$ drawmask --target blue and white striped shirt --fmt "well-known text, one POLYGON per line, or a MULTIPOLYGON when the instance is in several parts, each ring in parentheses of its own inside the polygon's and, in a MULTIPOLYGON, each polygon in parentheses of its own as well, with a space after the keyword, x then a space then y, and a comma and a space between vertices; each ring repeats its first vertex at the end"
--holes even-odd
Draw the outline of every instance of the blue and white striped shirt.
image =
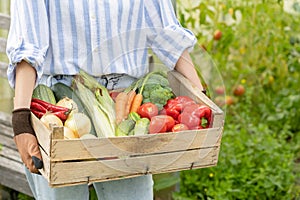
POLYGON ((37 81, 41 78, 42 74, 49 75, 75 75, 80 68, 95 76, 112 73, 125 73, 134 77, 138 78, 148 72, 148 49, 150 48, 166 66, 172 69, 175 65, 179 57, 185 49, 191 49, 196 44, 196 39, 192 32, 182 27, 176 17, 170 0, 47 0, 11 0, 11 25, 8 38, 7 52, 10 62, 7 73, 9 82, 14 88, 15 76, 15 68, 17 63, 24 60, 31 64, 37 71, 37 81))

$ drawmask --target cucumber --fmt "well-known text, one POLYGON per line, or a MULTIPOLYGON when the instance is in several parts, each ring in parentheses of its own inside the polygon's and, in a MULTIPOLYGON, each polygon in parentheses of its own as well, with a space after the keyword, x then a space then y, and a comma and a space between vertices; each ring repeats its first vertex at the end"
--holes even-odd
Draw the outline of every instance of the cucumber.
POLYGON ((34 90, 32 96, 32 98, 36 98, 47 102, 52 104, 56 104, 56 100, 53 92, 50 87, 47 86, 43 84, 39 84, 34 90))
MULTIPOLYGON (((54 94, 55 98, 57 102, 65 97, 67 97, 71 99, 77 104, 78 108, 78 112, 84 113, 87 116, 91 119, 91 118, 90 114, 86 111, 85 107, 80 99, 75 93, 72 88, 62 83, 57 83, 51 87, 52 90, 54 94)), ((93 123, 92 126, 90 134, 96 135, 96 133, 93 123)))

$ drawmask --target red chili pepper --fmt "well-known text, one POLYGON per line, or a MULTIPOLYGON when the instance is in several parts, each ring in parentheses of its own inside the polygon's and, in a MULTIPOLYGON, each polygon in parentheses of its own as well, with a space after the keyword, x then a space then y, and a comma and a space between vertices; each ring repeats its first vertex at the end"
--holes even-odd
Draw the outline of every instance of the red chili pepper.
POLYGON ((37 110, 31 109, 31 111, 36 117, 40 119, 45 113, 37 110))
POLYGON ((32 100, 30 107, 32 109, 43 112, 44 113, 48 112, 47 111, 47 109, 40 104, 36 102, 33 102, 32 100))
POLYGON ((57 112, 52 112, 52 114, 53 114, 60 118, 63 122, 68 118, 69 112, 61 111, 55 111, 57 112))
POLYGON ((44 101, 36 98, 32 98, 32 102, 35 102, 39 104, 45 108, 46 108, 46 110, 54 112, 59 111, 71 112, 70 111, 70 109, 64 107, 58 106, 55 105, 44 101))

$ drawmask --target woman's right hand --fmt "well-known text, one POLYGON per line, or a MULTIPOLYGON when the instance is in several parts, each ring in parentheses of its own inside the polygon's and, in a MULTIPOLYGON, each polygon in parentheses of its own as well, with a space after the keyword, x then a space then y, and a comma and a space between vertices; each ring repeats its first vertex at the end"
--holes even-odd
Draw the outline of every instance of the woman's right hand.
POLYGON ((22 160, 25 165, 32 173, 36 173, 39 174, 38 168, 39 169, 43 168, 43 163, 39 147, 36 136, 31 124, 31 114, 30 109, 26 108, 18 108, 20 109, 15 109, 12 113, 12 123, 14 134, 14 140, 22 160))

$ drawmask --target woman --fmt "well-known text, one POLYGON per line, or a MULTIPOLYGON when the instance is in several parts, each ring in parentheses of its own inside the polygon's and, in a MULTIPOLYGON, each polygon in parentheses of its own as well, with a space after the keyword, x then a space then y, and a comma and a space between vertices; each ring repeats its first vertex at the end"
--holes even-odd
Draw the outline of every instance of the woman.
MULTIPOLYGON (((202 86, 189 56, 188 50, 191 50, 196 42, 194 35, 188 30, 183 28, 177 20, 170 0, 63 0, 37 0, 23 1, 11 0, 11 26, 7 46, 7 52, 10 62, 8 69, 8 77, 10 85, 15 89, 14 108, 12 121, 15 135, 14 139, 22 159, 26 167, 27 178, 35 198, 40 199, 88 199, 89 194, 87 185, 72 186, 55 189, 49 187, 47 182, 42 176, 38 175, 38 171, 43 165, 36 138, 30 122, 30 105, 32 93, 36 85, 42 83, 50 86, 58 82, 70 83, 71 77, 82 69, 96 78, 109 89, 113 89, 130 85, 135 79, 139 78, 148 72, 148 49, 149 47, 169 69, 174 69, 181 73, 202 90, 202 86)), ((94 184, 98 199, 153 199, 152 184, 152 175, 143 176, 115 181, 104 182, 94 184)))

